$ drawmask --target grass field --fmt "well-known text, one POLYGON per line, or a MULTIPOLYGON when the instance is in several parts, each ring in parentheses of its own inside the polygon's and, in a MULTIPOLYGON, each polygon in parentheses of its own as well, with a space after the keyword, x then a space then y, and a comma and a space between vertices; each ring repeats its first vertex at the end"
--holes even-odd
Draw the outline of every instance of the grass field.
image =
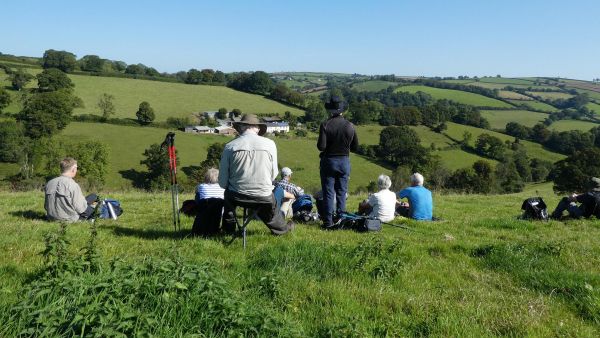
POLYGON ((185 84, 120 78, 96 77, 77 75, 69 75, 75 84, 75 93, 84 100, 85 108, 76 110, 75 114, 89 113, 94 114, 99 114, 96 104, 100 96, 104 93, 113 94, 116 108, 116 117, 129 118, 135 118, 135 113, 141 101, 148 101, 155 111, 157 121, 163 121, 170 117, 185 117, 195 112, 214 111, 224 107, 230 110, 236 108, 240 109, 245 113, 278 113, 282 116, 285 111, 289 111, 295 115, 303 115, 303 111, 296 108, 286 106, 258 95, 244 93, 222 86, 189 85, 185 84))
POLYGON ((452 83, 457 84, 462 84, 467 85, 465 84, 470 84, 476 80, 472 79, 455 79, 453 80, 443 80, 442 82, 452 83))
POLYGON ((502 98, 506 99, 519 100, 533 100, 533 99, 525 95, 516 92, 510 91, 502 90, 497 94, 502 98))
MULTIPOLYGON (((40 273, 43 267, 44 234, 57 232, 58 224, 43 221, 43 197, 38 193, 0 193, 0 223, 4 225, 0 243, 0 293, 0 336, 12 337, 29 327, 41 330, 53 324, 51 317, 65 322, 63 329, 74 329, 69 335, 81 335, 79 330, 112 327, 126 336, 144 334, 165 337, 194 336, 364 337, 406 337, 410 336, 465 337, 512 336, 598 337, 600 307, 600 248, 597 244, 600 228, 599 221, 533 222, 517 220, 523 198, 541 194, 549 206, 554 206, 559 197, 552 194, 549 185, 538 185, 520 194, 497 196, 465 195, 434 195, 435 214, 446 221, 438 222, 394 221, 415 229, 410 231, 386 225, 381 232, 364 234, 347 231, 323 232, 315 225, 298 225, 293 232, 280 237, 272 237, 263 225, 255 221, 250 223, 247 249, 243 251, 240 239, 230 242, 228 236, 205 239, 188 237, 192 219, 183 218, 182 232, 172 232, 169 194, 124 193, 111 195, 121 201, 125 211, 118 221, 98 221, 94 260, 102 268, 97 272, 76 272, 65 275, 56 286, 40 273), (121 271, 111 268, 115 263, 125 265, 121 271), (17 301, 24 305, 35 304, 32 308, 16 307, 17 301), (179 267, 169 278, 164 275, 179 267), (77 292, 59 292, 73 289, 77 292)), ((88 223, 69 225, 66 231, 67 255, 80 257, 89 237, 88 223)), ((352 210, 363 197, 351 196, 348 205, 352 210)))
POLYGON ((542 102, 536 101, 529 101, 513 100, 509 100, 512 104, 518 105, 523 104, 533 109, 539 110, 547 112, 553 112, 558 111, 558 109, 548 104, 542 102))
MULTIPOLYGON (((168 130, 160 129, 72 122, 62 133, 63 137, 74 139, 95 139, 101 141, 109 146, 110 150, 109 160, 110 168, 107 180, 107 188, 112 189, 128 188, 132 185, 120 172, 132 169, 140 171, 146 169, 138 163, 143 159, 142 152, 153 143, 161 144, 168 130)), ((315 139, 290 139, 276 138, 280 167, 289 166, 294 172, 294 180, 304 187, 312 190, 320 185, 319 176, 313 173, 318 172, 319 162, 318 152, 315 139)), ((200 164, 206 157, 206 150, 209 145, 216 142, 226 143, 232 139, 230 137, 214 135, 200 135, 177 132, 176 144, 181 163, 180 168, 200 164)), ((389 173, 389 171, 358 156, 352 155, 351 158, 353 179, 350 186, 351 190, 367 184, 381 173, 389 173)))
MULTIPOLYGON (((77 75, 70 74, 69 76, 75 85, 75 94, 83 100, 85 107, 75 110, 73 114, 100 114, 96 104, 103 93, 113 94, 116 113, 113 117, 128 118, 134 118, 139 105, 143 101, 148 101, 155 110, 156 121, 164 121, 169 117, 186 117, 193 113, 208 111, 214 111, 224 107, 230 110, 237 108, 246 113, 278 113, 282 116, 286 110, 295 115, 304 115, 303 111, 294 107, 287 106, 260 96, 241 92, 221 86, 192 85, 145 80, 77 75)), ((20 103, 16 101, 5 110, 12 113, 20 111, 20 103)), ((0 80, 5 85, 9 85, 3 71, 0 76, 0 80)), ((30 73, 35 74, 39 73, 41 69, 27 69, 30 73)), ((36 87, 36 81, 31 81, 28 87, 36 87)), ((12 92, 14 98, 17 94, 12 92)))
POLYGON ((468 167, 472 167, 473 163, 477 161, 483 160, 488 162, 494 166, 497 162, 497 161, 482 157, 478 155, 466 152, 460 149, 446 149, 448 150, 436 151, 432 153, 439 156, 441 160, 445 167, 453 171, 459 169, 468 167))
POLYGON ((557 92, 528 92, 531 96, 538 97, 542 99, 551 99, 549 100, 565 99, 565 100, 570 98, 574 96, 572 95, 567 93, 557 92))
POLYGON ((356 83, 352 85, 352 88, 359 91, 379 91, 385 89, 386 89, 391 86, 397 86, 398 84, 399 83, 389 81, 375 80, 370 80, 372 81, 368 81, 356 83))
POLYGON ((534 112, 530 111, 522 110, 482 110, 481 115, 489 121, 490 125, 493 129, 504 129, 504 128, 508 122, 516 122, 526 126, 531 127, 537 123, 543 121, 549 115, 547 114, 534 112))
POLYGON ((600 115, 600 104, 595 103, 591 102, 587 104, 586 103, 586 107, 592 111, 593 111, 597 114, 600 115))
MULTIPOLYGON (((461 140, 465 131, 466 131, 472 134, 471 145, 474 145, 478 136, 483 133, 496 137, 504 141, 514 141, 514 137, 504 134, 492 131, 474 127, 462 125, 450 122, 448 123, 448 129, 444 132, 454 139, 461 140)), ((565 156, 560 154, 549 151, 545 149, 539 144, 527 141, 520 141, 526 150, 530 158, 537 158, 554 162, 565 158, 565 156)))
POLYGON ((395 90, 413 93, 420 91, 430 94, 435 99, 446 99, 465 104, 481 107, 488 107, 511 108, 512 106, 504 102, 477 94, 462 91, 436 88, 424 86, 414 86, 403 86, 395 90))
POLYGON ((532 80, 516 78, 488 77, 486 78, 481 78, 480 77, 479 82, 488 83, 495 83, 509 85, 520 85, 533 86, 533 82, 532 80))
POLYGON ((560 132, 561 131, 577 130, 586 131, 590 130, 592 128, 600 126, 599 124, 587 121, 571 120, 560 120, 553 123, 549 126, 549 129, 555 130, 560 132))

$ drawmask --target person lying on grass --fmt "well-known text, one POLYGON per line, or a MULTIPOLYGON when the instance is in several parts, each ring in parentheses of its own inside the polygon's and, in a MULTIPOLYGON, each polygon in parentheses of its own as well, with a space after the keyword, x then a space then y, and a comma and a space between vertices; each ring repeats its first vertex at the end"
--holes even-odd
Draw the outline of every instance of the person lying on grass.
POLYGON ((73 179, 76 175, 78 169, 77 162, 74 158, 67 157, 60 162, 61 176, 55 178, 47 182, 45 186, 45 201, 44 205, 47 215, 48 220, 57 221, 75 222, 81 220, 87 220, 92 216, 97 198, 96 194, 90 194, 85 198, 80 187, 73 179))
POLYGON ((398 198, 408 198, 408 206, 402 204, 396 208, 397 213, 403 216, 412 218, 416 220, 432 220, 433 218, 432 214, 433 206, 431 191, 427 189, 423 186, 424 178, 420 173, 415 173, 410 177, 411 187, 406 188, 397 193, 398 198))
POLYGON ((359 204, 359 214, 364 215, 381 220, 383 222, 389 222, 393 220, 395 216, 396 202, 396 194, 388 189, 391 187, 391 180, 389 176, 381 174, 378 178, 377 183, 379 190, 378 192, 370 195, 367 200, 365 200, 359 204))
POLYGON ((591 183, 591 190, 585 193, 580 194, 574 193, 567 197, 563 197, 551 215, 551 218, 555 219, 559 219, 562 217, 564 210, 568 211, 569 216, 573 218, 579 218, 583 217, 588 218, 593 215, 600 219, 600 178, 592 177, 590 181, 591 183), (581 203, 578 206, 577 203, 581 203))

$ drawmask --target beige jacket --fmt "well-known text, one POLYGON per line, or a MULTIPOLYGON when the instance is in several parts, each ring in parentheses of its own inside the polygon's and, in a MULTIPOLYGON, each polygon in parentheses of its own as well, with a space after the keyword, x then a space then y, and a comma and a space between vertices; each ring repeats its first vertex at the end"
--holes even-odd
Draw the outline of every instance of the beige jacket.
POLYGON ((224 189, 250 196, 258 196, 262 197, 271 195, 273 188, 272 182, 278 176, 277 151, 275 143, 270 139, 247 132, 226 144, 220 162, 219 181, 219 185, 224 189))
POLYGON ((48 219, 52 220, 72 222, 78 221, 80 214, 84 213, 88 206, 87 202, 82 192, 80 187, 72 178, 64 176, 60 176, 49 181, 45 187, 45 207, 48 219))

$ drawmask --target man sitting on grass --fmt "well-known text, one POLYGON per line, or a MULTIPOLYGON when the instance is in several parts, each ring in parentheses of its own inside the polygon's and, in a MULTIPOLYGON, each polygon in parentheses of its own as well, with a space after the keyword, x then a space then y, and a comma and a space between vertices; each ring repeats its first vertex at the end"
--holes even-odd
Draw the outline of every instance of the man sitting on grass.
POLYGON ((305 194, 303 189, 291 182, 292 170, 288 167, 284 167, 281 171, 281 180, 272 182, 275 187, 280 187, 284 190, 284 195, 283 202, 281 206, 281 210, 283 211, 286 216, 290 216, 292 210, 291 205, 295 200, 299 198, 305 194))
POLYGON ((403 216, 412 218, 416 220, 432 220, 432 211, 433 207, 431 191, 423 187, 424 177, 419 173, 415 173, 410 177, 411 183, 411 187, 406 188, 397 193, 398 198, 408 198, 408 206, 401 204, 397 209, 398 213, 403 216))
POLYGON ((551 215, 551 218, 556 219, 560 219, 564 211, 567 210, 570 217, 577 218, 585 217, 586 219, 593 215, 600 219, 600 179, 595 177, 591 177, 592 190, 586 193, 580 194, 574 193, 567 197, 564 197, 559 203, 551 215), (577 202, 581 204, 577 206, 577 202))
POLYGON ((78 167, 75 159, 68 157, 60 161, 61 176, 55 178, 46 183, 45 190, 45 208, 48 220, 74 222, 81 220, 85 220, 91 217, 93 213, 97 198, 94 193, 85 198, 80 187, 73 179, 76 176, 78 167))

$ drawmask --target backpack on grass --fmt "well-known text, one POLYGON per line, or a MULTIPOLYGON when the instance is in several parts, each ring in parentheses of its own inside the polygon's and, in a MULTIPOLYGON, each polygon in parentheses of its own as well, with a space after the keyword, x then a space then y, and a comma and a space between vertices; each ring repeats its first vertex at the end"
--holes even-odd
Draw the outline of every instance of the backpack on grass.
POLYGON ((112 199, 105 199, 99 202, 101 204, 98 215, 98 218, 105 219, 115 219, 123 213, 123 209, 122 209, 119 201, 112 199))
POLYGON ((522 219, 536 220, 540 220, 547 221, 549 217, 546 204, 541 197, 533 197, 525 200, 522 204, 521 208, 523 211, 522 219))

